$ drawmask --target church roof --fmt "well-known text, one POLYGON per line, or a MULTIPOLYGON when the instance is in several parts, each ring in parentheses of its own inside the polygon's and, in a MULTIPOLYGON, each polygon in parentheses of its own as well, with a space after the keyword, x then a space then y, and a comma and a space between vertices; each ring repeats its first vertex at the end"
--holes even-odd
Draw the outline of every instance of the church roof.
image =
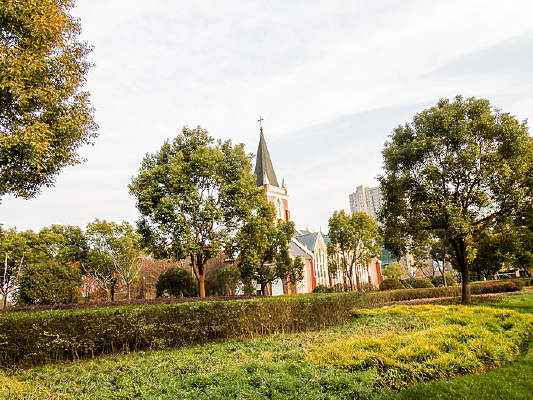
POLYGON ((264 137, 262 127, 260 133, 260 139, 256 157, 255 173, 257 177, 257 186, 260 187, 266 184, 269 184, 274 186, 279 187, 279 186, 272 164, 271 160, 266 143, 264 137))
POLYGON ((305 234, 307 235, 296 236, 296 239, 301 243, 306 246, 309 250, 314 251, 315 245, 318 238, 318 232, 314 232, 316 233, 305 234))
POLYGON ((303 259, 312 259, 312 256, 307 252, 301 246, 301 242, 300 245, 299 245, 293 241, 291 241, 290 243, 289 241, 289 246, 290 252, 293 257, 299 256, 303 259))

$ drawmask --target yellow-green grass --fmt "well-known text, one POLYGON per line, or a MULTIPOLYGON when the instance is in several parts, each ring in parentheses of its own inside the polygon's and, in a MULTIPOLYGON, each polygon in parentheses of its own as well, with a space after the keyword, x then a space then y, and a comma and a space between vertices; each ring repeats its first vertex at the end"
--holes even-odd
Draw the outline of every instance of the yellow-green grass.
POLYGON ((386 315, 393 314, 406 317, 415 317, 427 323, 427 328, 403 333, 391 332, 372 337, 349 336, 344 339, 322 345, 312 346, 306 350, 305 359, 312 363, 353 371, 375 369, 379 375, 383 386, 394 389, 402 388, 412 383, 444 378, 484 370, 502 365, 515 359, 519 353, 519 348, 533 330, 533 316, 520 314, 511 310, 488 308, 479 306, 469 307, 460 306, 424 305, 422 306, 400 306, 369 310, 358 310, 354 312, 358 317, 386 315))
MULTIPOLYGON (((516 359, 527 338, 533 331, 533 317, 528 311, 533 305, 533 295, 508 297, 503 303, 486 306, 408 306, 356 311, 357 317, 340 326, 319 332, 277 335, 251 340, 241 340, 186 347, 179 349, 103 357, 66 364, 49 365, 25 370, 9 370, 0 375, 0 382, 13 398, 131 399, 229 399, 373 399, 411 383, 446 378, 475 371, 485 371, 516 359), (515 307, 516 311, 497 307, 515 307)), ((498 371, 520 364, 513 363, 491 372, 499 385, 512 392, 513 382, 499 378, 498 371)), ((439 383, 453 386, 454 380, 439 383)), ((0 392, 0 398, 8 398, 5 393, 0 392)), ((399 396, 406 392, 393 393, 399 396)))

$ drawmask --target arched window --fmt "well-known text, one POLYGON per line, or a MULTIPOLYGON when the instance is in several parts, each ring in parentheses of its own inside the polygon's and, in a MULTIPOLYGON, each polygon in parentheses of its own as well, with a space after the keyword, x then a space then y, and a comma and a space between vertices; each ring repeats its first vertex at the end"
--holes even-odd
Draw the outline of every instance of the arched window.
POLYGON ((283 205, 281 199, 278 198, 276 201, 275 205, 276 211, 276 218, 279 219, 284 220, 283 215, 283 205))

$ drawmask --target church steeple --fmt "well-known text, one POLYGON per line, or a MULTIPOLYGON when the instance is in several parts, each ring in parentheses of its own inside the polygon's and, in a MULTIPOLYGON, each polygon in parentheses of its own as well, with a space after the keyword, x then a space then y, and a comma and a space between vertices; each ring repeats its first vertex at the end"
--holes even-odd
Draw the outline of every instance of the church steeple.
MULTIPOLYGON (((257 186, 261 187, 267 184, 279 187, 279 186, 272 164, 264 136, 262 126, 260 126, 260 139, 256 157, 255 172, 257 179, 257 186)), ((259 118, 261 119, 257 122, 261 122, 263 118, 259 118)))

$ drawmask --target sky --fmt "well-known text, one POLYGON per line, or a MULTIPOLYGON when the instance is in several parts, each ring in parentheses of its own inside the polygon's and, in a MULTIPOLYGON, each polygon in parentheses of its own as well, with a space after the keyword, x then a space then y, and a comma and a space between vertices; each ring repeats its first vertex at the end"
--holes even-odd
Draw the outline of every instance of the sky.
POLYGON ((0 202, 0 222, 3 227, 37 231, 53 224, 85 226, 96 218, 135 223, 139 215, 128 187, 146 154, 158 151, 166 139, 176 137, 184 126, 205 128, 212 137, 245 144, 246 152, 255 154, 259 140, 259 116, 264 117, 263 130, 278 180, 284 179, 289 192, 289 209, 297 227, 327 231, 328 218, 337 210, 350 210, 348 197, 358 185, 377 186, 382 164, 381 150, 395 127, 410 122, 415 114, 435 105, 440 98, 472 97, 489 99, 492 105, 523 120, 533 117, 533 4, 530 0, 436 1, 383 0, 337 1, 289 1, 78 0, 72 14, 81 19, 82 39, 95 48, 88 58, 93 64, 84 89, 90 93, 99 135, 93 146, 82 147, 79 152, 87 162, 66 168, 58 176, 55 184, 30 201, 5 195, 0 202))

